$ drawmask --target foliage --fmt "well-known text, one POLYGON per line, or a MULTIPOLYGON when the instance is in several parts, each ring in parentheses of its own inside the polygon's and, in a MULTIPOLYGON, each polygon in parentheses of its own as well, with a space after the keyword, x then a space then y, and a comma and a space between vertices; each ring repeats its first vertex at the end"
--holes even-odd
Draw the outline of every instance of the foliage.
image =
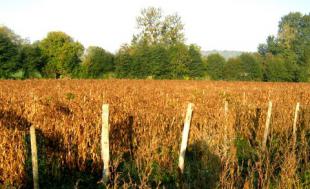
POLYGON ((132 43, 123 45, 115 55, 100 47, 90 46, 84 53, 84 47, 70 36, 62 32, 49 32, 43 40, 31 43, 15 34, 12 30, 4 26, 0 28, 0 78, 22 79, 29 78, 111 78, 115 77, 122 78, 157 79, 198 79, 209 78, 213 80, 259 81, 269 81, 304 82, 310 80, 310 14, 302 14, 298 12, 292 12, 282 17, 278 26, 278 33, 274 36, 268 36, 265 43, 258 46, 257 53, 243 53, 227 60, 217 54, 202 56, 200 47, 193 44, 187 45, 185 42, 184 25, 181 21, 181 17, 176 14, 165 15, 161 8, 149 7, 142 10, 137 19, 137 33, 133 35, 132 43))
POLYGON ((43 70, 43 68, 45 65, 45 61, 42 54, 41 50, 38 46, 37 44, 23 44, 21 48, 20 63, 21 61, 21 68, 24 72, 23 78, 40 78, 43 70))
POLYGON ((268 54, 265 58, 266 66, 265 64, 266 69, 265 72, 265 76, 264 76, 266 81, 294 81, 294 69, 296 69, 296 65, 295 64, 295 68, 287 61, 280 55, 276 55, 268 54))
POLYGON ((10 40, 10 41, 16 45, 24 44, 23 43, 27 40, 22 39, 19 35, 15 34, 14 31, 9 28, 5 26, 0 26, 0 33, 1 33, 7 36, 10 40))
POLYGON ((79 66, 80 58, 83 52, 83 46, 78 42, 74 42, 72 38, 66 34, 62 32, 50 32, 45 39, 42 40, 39 44, 39 46, 42 51, 43 55, 47 61, 46 65, 44 68, 44 73, 49 77, 59 78, 60 76, 64 77, 71 76, 74 70, 79 66))
POLYGON ((197 45, 191 44, 188 49, 190 58, 191 58, 190 63, 188 66, 189 73, 189 77, 194 78, 202 78, 205 74, 206 70, 206 66, 203 61, 202 59, 201 50, 197 45))
POLYGON ((82 76, 88 78, 97 78, 101 77, 106 73, 114 71, 114 55, 104 50, 103 48, 99 47, 92 46, 87 49, 86 53, 83 58, 82 67, 82 76))
POLYGON ((115 64, 118 77, 137 78, 178 79, 182 79, 186 77, 199 78, 204 76, 204 67, 199 47, 192 45, 188 46, 184 44, 183 23, 182 25, 180 17, 175 14, 164 17, 161 9, 150 7, 141 11, 141 15, 137 19, 137 23, 139 32, 136 36, 135 34, 131 45, 127 45, 121 48, 117 54, 115 64))
POLYGON ((210 79, 217 80, 222 80, 224 77, 223 73, 224 69, 225 61, 224 57, 223 57, 219 54, 210 54, 207 58, 207 63, 206 68, 208 75, 212 78, 210 79))
POLYGON ((277 37, 268 37, 267 44, 261 44, 258 49, 259 53, 264 57, 269 56, 268 54, 276 55, 283 58, 286 66, 280 65, 280 69, 276 70, 277 69, 274 63, 269 64, 268 72, 266 74, 267 78, 273 78, 273 81, 279 81, 273 75, 276 74, 280 75, 282 74, 287 75, 283 67, 287 67, 290 76, 285 76, 280 78, 277 76, 279 80, 292 81, 298 82, 299 81, 308 81, 310 77, 310 63, 309 59, 310 45, 310 14, 304 15, 298 12, 288 14, 281 18, 279 25, 279 29, 277 37), (284 71, 284 73, 274 73, 279 71, 284 71), (269 76, 267 74, 274 74, 269 76), (274 71, 270 71, 271 68, 274 71))
POLYGON ((239 57, 229 59, 225 65, 224 64, 224 69, 223 76, 224 74, 224 79, 229 80, 253 81, 260 81, 262 78, 262 69, 261 65, 257 59, 253 54, 246 53, 242 53, 239 57))
POLYGON ((183 30, 184 26, 181 21, 181 18, 176 14, 172 15, 168 15, 165 17, 163 17, 163 13, 161 9, 153 7, 149 7, 141 10, 141 15, 137 17, 137 26, 139 33, 135 35, 133 41, 134 44, 140 43, 144 43, 148 45, 156 45, 158 44, 171 45, 179 43, 184 43, 184 37, 183 30))
POLYGON ((4 27, 0 27, 0 78, 7 78, 11 77, 11 74, 17 71, 19 67, 19 48, 17 43, 16 42, 16 37, 14 33, 10 30, 4 27))
POLYGON ((131 49, 126 45, 122 47, 115 56, 115 71, 117 75, 117 77, 122 78, 132 78, 134 74, 133 75, 131 67, 132 65, 132 61, 131 52, 130 54, 131 49))
POLYGON ((240 58, 236 57, 238 58, 230 58, 224 66, 223 71, 223 75, 225 80, 230 80, 234 81, 236 80, 240 80, 241 75, 239 75, 243 72, 241 63, 240 58))
POLYGON ((140 78, 152 77, 153 78, 164 78, 169 77, 169 71, 170 69, 169 65, 167 49, 160 45, 154 45, 150 46, 142 45, 135 48, 128 48, 120 50, 116 57, 116 70, 119 77, 140 78))
POLYGON ((181 79, 185 76, 189 75, 188 65, 191 60, 187 47, 185 44, 177 44, 175 45, 170 47, 168 50, 170 65, 169 63, 170 71, 170 77, 176 79, 181 79))
POLYGON ((262 78, 262 68, 261 66, 254 55, 252 54, 246 53, 244 53, 239 56, 240 61, 241 65, 241 69, 239 75, 240 80, 247 81, 260 81, 262 78))

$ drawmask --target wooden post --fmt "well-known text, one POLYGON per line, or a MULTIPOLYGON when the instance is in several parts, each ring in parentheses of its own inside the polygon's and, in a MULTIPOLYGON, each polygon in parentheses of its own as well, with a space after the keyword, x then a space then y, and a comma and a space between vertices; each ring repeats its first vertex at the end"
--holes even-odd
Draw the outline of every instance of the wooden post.
POLYGON ((225 121, 227 119, 228 109, 228 102, 229 101, 225 100, 224 105, 224 111, 225 121))
POLYGON ((267 116, 266 121, 263 140, 262 147, 263 152, 266 148, 266 145, 269 132, 270 123, 272 110, 272 101, 269 101, 267 116))
POLYGON ((179 163, 178 165, 181 172, 182 173, 184 172, 184 168, 185 154, 187 146, 188 138, 190 127, 191 120, 193 108, 194 105, 191 103, 189 103, 187 109, 186 117, 184 122, 184 126, 182 135, 182 139, 179 158, 179 163))
POLYGON ((225 100, 224 105, 224 156, 226 156, 227 152, 227 148, 228 132, 227 134, 228 130, 227 126, 228 122, 228 102, 229 101, 225 100))
POLYGON ((33 181, 33 183, 34 189, 39 189, 39 183, 38 166, 38 162, 37 151, 37 147, 35 131, 35 127, 32 125, 30 128, 30 137, 31 147, 32 163, 33 181))
POLYGON ((103 164, 103 181, 105 184, 108 180, 110 175, 109 166, 110 157, 109 150, 109 105, 107 104, 103 104, 102 107, 102 122, 101 141, 101 153, 103 164))
POLYGON ((246 95, 244 91, 243 93, 243 105, 247 104, 246 103, 246 95))
POLYGON ((298 102, 296 105, 295 113, 294 117, 293 128, 293 145, 294 149, 295 149, 297 137, 296 134, 297 129, 297 125, 298 115, 300 107, 300 103, 298 102))

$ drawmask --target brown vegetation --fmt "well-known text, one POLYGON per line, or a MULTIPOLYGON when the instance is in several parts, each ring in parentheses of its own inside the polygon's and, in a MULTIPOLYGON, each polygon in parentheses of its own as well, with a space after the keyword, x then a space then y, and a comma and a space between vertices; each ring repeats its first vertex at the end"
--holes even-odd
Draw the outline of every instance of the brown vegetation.
POLYGON ((100 180, 102 169, 100 153, 101 105, 107 102, 110 106, 110 124, 111 178, 108 187, 125 187, 133 186, 144 188, 162 186, 168 188, 183 187, 200 188, 253 188, 282 187, 294 188, 310 186, 310 84, 272 83, 261 83, 186 81, 107 80, 30 80, 28 81, 0 81, 0 186, 30 187, 32 183, 29 132, 30 125, 35 125, 38 145, 40 182, 41 186, 59 186, 70 183, 82 186, 84 182, 88 185, 97 186, 96 182, 100 180), (189 101, 195 104, 185 162, 185 172, 181 179, 177 172, 178 156, 186 108, 189 101), (273 102, 271 125, 266 151, 262 151, 261 147, 269 99, 273 102), (296 152, 293 151, 293 129, 294 109, 298 101, 301 105, 297 127, 297 137, 296 152), (226 120, 224 116, 224 100, 228 100, 228 112, 226 120))

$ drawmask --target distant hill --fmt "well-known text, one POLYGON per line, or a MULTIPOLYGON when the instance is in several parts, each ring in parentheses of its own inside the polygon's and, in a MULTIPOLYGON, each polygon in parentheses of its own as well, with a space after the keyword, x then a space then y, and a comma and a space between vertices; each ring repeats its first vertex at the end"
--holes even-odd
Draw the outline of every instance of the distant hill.
POLYGON ((246 53, 245 52, 239 51, 232 51, 224 50, 222 51, 218 50, 213 50, 209 51, 202 51, 202 55, 205 56, 209 56, 207 55, 219 53, 222 56, 227 60, 227 59, 236 57, 242 54, 242 53, 246 53))

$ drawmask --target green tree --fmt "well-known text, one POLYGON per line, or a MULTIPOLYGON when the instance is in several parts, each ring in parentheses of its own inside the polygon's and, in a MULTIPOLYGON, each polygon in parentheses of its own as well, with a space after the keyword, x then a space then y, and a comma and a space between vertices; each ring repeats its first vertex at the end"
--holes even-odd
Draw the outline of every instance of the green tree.
POLYGON ((264 56, 268 53, 270 53, 274 55, 279 54, 282 50, 279 46, 277 39, 273 36, 268 36, 266 43, 267 42, 266 44, 260 44, 258 48, 258 53, 263 56, 264 56))
POLYGON ((80 61, 80 58, 83 53, 84 48, 79 42, 75 42, 71 37, 66 34, 62 32, 50 32, 45 39, 42 40, 39 45, 40 48, 47 61, 47 63, 44 69, 45 74, 49 77, 59 78, 60 76, 65 77, 71 77, 74 75, 75 69, 78 69, 80 61))
POLYGON ((223 58, 220 54, 216 53, 217 54, 210 54, 207 58, 207 63, 206 67, 207 73, 211 78, 211 79, 216 80, 220 80, 224 79, 223 73, 224 69, 225 61, 224 56, 223 58))
POLYGON ((163 17, 163 13, 161 9, 152 7, 141 10, 141 15, 137 17, 137 27, 140 33, 134 35, 133 44, 140 43, 145 43, 148 45, 155 45, 161 43, 167 45, 172 45, 180 43, 184 43, 184 37, 183 30, 184 26, 181 21, 181 18, 177 14, 169 15, 163 17))
POLYGON ((189 73, 188 64, 191 60, 191 58, 188 49, 186 45, 181 43, 173 46, 172 46, 168 49, 169 59, 169 65, 170 74, 169 78, 174 79, 182 79, 187 76, 189 76, 189 73))
POLYGON ((161 9, 151 7, 142 10, 141 14, 137 19, 137 23, 139 32, 134 36, 131 44, 124 47, 116 54, 116 59, 115 63, 116 71, 118 77, 143 78, 175 79, 192 78, 200 78, 204 76, 205 69, 200 52, 200 48, 195 45, 187 46, 184 42, 183 25, 180 17, 176 14, 164 16, 161 9))
POLYGON ((132 57, 131 52, 130 54, 131 48, 127 45, 123 45, 116 54, 115 57, 115 68, 116 76, 120 78, 131 78, 133 77, 132 70, 132 57))
POLYGON ((281 20, 279 24, 278 39, 281 46, 286 49, 290 49, 294 48, 294 44, 298 37, 298 33, 301 29, 302 25, 302 14, 298 12, 294 12, 296 13, 290 13, 287 15, 281 18, 281 20))
POLYGON ((273 56, 275 55, 269 54, 265 59, 266 63, 265 80, 268 81, 274 81, 272 82, 279 81, 293 81, 293 75, 291 71, 294 69, 289 67, 290 65, 284 58, 279 55, 273 56))
POLYGON ((19 56, 20 52, 19 49, 19 45, 16 39, 15 35, 12 31, 5 27, 0 27, 0 78, 8 78, 12 76, 12 74, 16 72, 19 68, 19 56))
POLYGON ((181 19, 177 14, 164 16, 161 9, 150 7, 141 11, 141 15, 137 16, 137 22, 138 34, 134 35, 133 39, 131 44, 121 48, 116 55, 115 68, 118 77, 141 78, 157 78, 161 79, 168 78, 183 78, 190 75, 197 76, 201 76, 202 69, 199 68, 202 64, 200 52, 193 46, 189 48, 184 43, 183 24, 181 23, 181 19))
POLYGON ((189 66, 188 64, 189 76, 192 78, 202 78, 204 75, 206 68, 203 62, 201 54, 201 48, 196 45, 191 44, 189 47, 188 52, 189 50, 189 55, 191 59, 189 66))
POLYGON ((243 74, 243 70, 240 58, 238 57, 234 58, 229 58, 225 65, 224 63, 223 74, 223 78, 226 80, 230 80, 234 81, 236 80, 240 80, 241 74, 242 72, 243 74))
POLYGON ((184 33, 183 32, 184 26, 181 20, 181 17, 176 14, 172 14, 174 15, 170 15, 166 16, 163 22, 161 27, 161 31, 162 37, 161 42, 166 45, 173 45, 179 43, 184 43, 185 41, 184 33))
POLYGON ((144 78, 148 77, 161 79, 170 77, 169 58, 167 50, 164 46, 160 45, 153 45, 149 46, 144 44, 133 47, 123 46, 117 54, 115 59, 116 73, 118 77, 137 78, 144 78))
POLYGON ((84 54, 82 65, 82 69, 84 72, 84 77, 91 78, 97 78, 103 76, 103 75, 108 73, 114 71, 114 55, 104 50, 103 48, 94 46, 90 46, 87 50, 85 56, 84 54))
POLYGON ((163 45, 154 45, 150 47, 150 51, 149 56, 150 62, 147 63, 151 66, 150 67, 149 77, 154 78, 161 79, 170 77, 169 76, 170 71, 169 62, 169 57, 168 53, 166 49, 163 45))
POLYGON ((224 79, 229 80, 252 81, 259 81, 263 79, 263 75, 262 68, 261 64, 253 54, 247 53, 243 53, 238 57, 229 59, 225 65, 224 64, 223 75, 224 79))
POLYGON ((261 64, 258 62, 255 56, 249 53, 244 53, 239 56, 241 67, 242 69, 240 70, 239 77, 240 80, 250 81, 253 80, 258 81, 262 80, 263 75, 262 70, 261 64))
POLYGON ((141 15, 137 17, 137 27, 140 33, 135 36, 137 41, 149 44, 158 44, 160 41, 161 35, 162 15, 162 10, 158 8, 150 7, 146 9, 142 9, 141 14, 141 15))
POLYGON ((310 45, 310 15, 303 15, 298 12, 292 12, 282 17, 279 23, 279 28, 277 38, 268 37, 267 44, 261 44, 258 49, 259 53, 263 56, 266 56, 269 52, 273 55, 279 55, 284 58, 286 63, 286 67, 292 68, 291 72, 293 76, 293 81, 308 81, 310 78, 310 63, 309 59, 310 45))
POLYGON ((22 45, 21 49, 21 53, 20 58, 21 66, 20 66, 24 74, 23 75, 24 78, 38 78, 42 77, 41 74, 42 71, 46 61, 44 59, 41 51, 37 43, 33 44, 26 44, 22 45))
POLYGON ((18 46, 24 43, 25 43, 25 39, 24 41, 20 36, 16 34, 9 28, 5 26, 0 26, 0 33, 4 34, 9 38, 11 42, 18 46))

